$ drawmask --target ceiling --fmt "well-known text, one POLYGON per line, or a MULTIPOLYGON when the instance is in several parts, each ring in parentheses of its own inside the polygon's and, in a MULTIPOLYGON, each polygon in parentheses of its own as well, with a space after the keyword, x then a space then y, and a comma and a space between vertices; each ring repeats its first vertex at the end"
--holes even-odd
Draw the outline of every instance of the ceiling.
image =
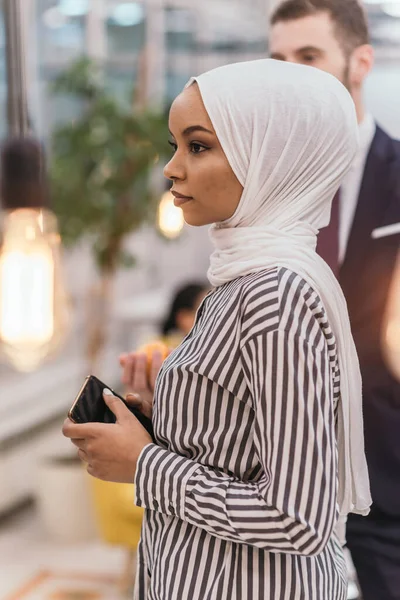
MULTIPOLYGON (((165 4, 178 8, 193 11, 203 16, 204 21, 207 25, 209 38, 213 35, 225 37, 244 42, 265 39, 269 12, 280 0, 222 0, 201 0, 201 2, 193 2, 193 0, 165 0, 165 4)), ((378 56, 400 56, 400 0, 363 0, 367 12, 370 24, 372 41, 377 50, 378 56)))
MULTIPOLYGON (((100 3, 106 14, 112 16, 122 24, 129 24, 141 19, 142 11, 147 7, 162 5, 176 11, 171 16, 168 27, 177 30, 191 29, 192 19, 185 18, 184 13, 194 16, 201 25, 199 32, 203 31, 205 39, 236 42, 244 45, 256 41, 265 41, 266 37, 269 10, 280 0, 203 0, 195 2, 190 0, 35 0, 42 9, 53 7, 52 11, 58 10, 65 17, 74 14, 85 14, 94 3, 100 3)), ((400 0, 364 0, 371 27, 372 41, 380 56, 400 56, 400 0)))

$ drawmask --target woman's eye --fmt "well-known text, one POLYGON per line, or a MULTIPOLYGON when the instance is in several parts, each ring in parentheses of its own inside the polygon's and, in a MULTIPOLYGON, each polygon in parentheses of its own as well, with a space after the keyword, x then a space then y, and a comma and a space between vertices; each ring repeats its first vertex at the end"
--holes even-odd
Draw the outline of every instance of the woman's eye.
MULTIPOLYGON (((208 149, 208 148, 201 144, 199 143, 193 142, 189 144, 190 152, 193 154, 199 154, 203 152, 208 149)), ((173 152, 176 152, 178 148, 178 145, 170 140, 168 140, 169 145, 170 145, 173 150, 173 152)))
POLYGON ((178 151, 177 150, 177 144, 169 140, 168 141, 169 145, 170 145, 174 152, 178 151))
POLYGON ((190 144, 191 152, 194 154, 198 154, 208 149, 206 147, 198 143, 193 142, 190 144))

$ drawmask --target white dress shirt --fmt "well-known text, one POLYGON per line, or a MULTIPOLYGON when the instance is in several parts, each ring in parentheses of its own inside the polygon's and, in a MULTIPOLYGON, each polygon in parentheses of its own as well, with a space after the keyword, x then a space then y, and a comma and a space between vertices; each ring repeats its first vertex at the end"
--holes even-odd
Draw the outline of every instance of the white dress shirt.
POLYGON ((371 114, 367 113, 359 126, 360 142, 360 148, 351 169, 345 178, 342 184, 340 198, 339 243, 339 261, 341 265, 344 260, 356 210, 367 157, 376 131, 376 124, 371 114))

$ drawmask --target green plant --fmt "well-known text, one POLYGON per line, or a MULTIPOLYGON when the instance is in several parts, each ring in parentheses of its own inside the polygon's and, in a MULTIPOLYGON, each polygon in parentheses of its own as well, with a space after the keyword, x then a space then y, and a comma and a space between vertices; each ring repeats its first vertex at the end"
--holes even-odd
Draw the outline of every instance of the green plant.
POLYGON ((55 80, 52 87, 53 94, 73 95, 83 107, 80 118, 61 126, 54 132, 52 139, 50 171, 50 180, 52 207, 58 218, 61 236, 66 246, 72 245, 84 238, 91 240, 94 259, 100 276, 95 285, 88 291, 86 353, 90 368, 94 370, 107 337, 107 328, 114 276, 119 266, 130 267, 134 265, 135 258, 124 250, 124 241, 127 235, 155 217, 158 198, 152 197, 149 186, 149 175, 155 163, 169 152, 167 120, 165 116, 147 109, 125 109, 107 92, 98 67, 86 58, 81 58, 55 80))
POLYGON ((106 91, 98 67, 87 58, 81 58, 55 80, 52 86, 53 94, 73 95, 82 104, 82 114, 78 119, 61 126, 54 133, 52 139, 50 174, 52 206, 58 218, 62 237, 66 245, 73 245, 84 237, 91 237, 95 261, 100 271, 112 273, 121 265, 128 267, 134 265, 134 258, 124 251, 123 244, 125 236, 154 218, 158 200, 149 192, 149 172, 158 159, 168 152, 168 129, 165 115, 148 110, 125 109, 106 91))

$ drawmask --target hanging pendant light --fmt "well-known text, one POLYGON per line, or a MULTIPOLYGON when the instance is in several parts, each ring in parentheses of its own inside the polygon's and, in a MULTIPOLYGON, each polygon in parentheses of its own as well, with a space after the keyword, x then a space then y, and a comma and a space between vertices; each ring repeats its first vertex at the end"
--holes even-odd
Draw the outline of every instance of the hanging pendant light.
POLYGON ((182 210, 174 205, 174 198, 170 191, 166 191, 162 196, 159 204, 158 213, 158 228, 165 237, 169 239, 175 239, 179 237, 184 227, 184 219, 182 210))
POLYGON ((0 348, 3 354, 19 371, 32 371, 59 347, 67 334, 69 318, 68 304, 61 272, 60 239, 56 218, 49 207, 44 154, 41 144, 32 137, 29 117, 26 72, 27 54, 24 45, 26 21, 24 14, 25 5, 24 0, 4 0, 3 5, 6 39, 8 140, 1 149, 1 197, 4 211, 2 221, 2 242, 0 250, 0 348))
POLYGON ((18 370, 31 371, 56 350, 64 339, 68 329, 69 311, 61 270, 60 241, 56 218, 49 208, 42 147, 36 140, 27 138, 14 138, 5 143, 1 153, 2 181, 1 187, 3 207, 5 211, 3 218, 3 236, 0 254, 0 342, 3 353, 18 370))

